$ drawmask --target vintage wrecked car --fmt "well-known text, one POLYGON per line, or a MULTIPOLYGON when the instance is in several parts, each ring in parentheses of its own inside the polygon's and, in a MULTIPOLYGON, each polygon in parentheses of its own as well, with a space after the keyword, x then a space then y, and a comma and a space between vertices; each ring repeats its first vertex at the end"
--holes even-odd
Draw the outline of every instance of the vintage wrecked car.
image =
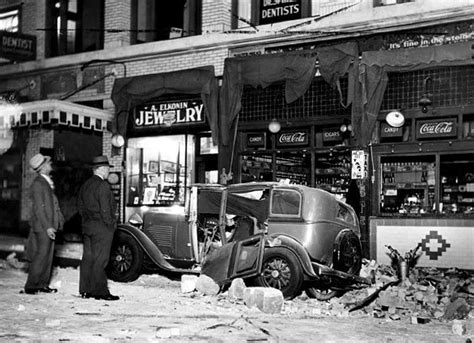
POLYGON ((143 213, 141 217, 134 213, 127 224, 118 225, 111 252, 108 274, 111 279, 123 282, 133 281, 142 273, 153 271, 164 273, 202 273, 211 277, 223 288, 233 279, 239 277, 252 284, 280 289, 286 298, 294 297, 304 290, 309 296, 321 299, 327 299, 355 284, 366 283, 365 279, 358 277, 362 259, 358 218, 353 209, 330 193, 323 190, 299 185, 282 184, 273 182, 253 182, 226 186, 197 184, 189 188, 188 200, 183 213, 157 213, 150 211, 143 213))

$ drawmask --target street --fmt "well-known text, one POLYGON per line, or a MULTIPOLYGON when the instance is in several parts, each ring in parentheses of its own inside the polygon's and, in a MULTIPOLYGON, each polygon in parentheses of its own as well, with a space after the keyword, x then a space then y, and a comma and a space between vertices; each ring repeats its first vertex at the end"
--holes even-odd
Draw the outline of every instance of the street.
POLYGON ((265 314, 254 308, 250 309, 240 300, 230 300, 225 293, 214 296, 204 296, 197 292, 182 294, 179 280, 173 280, 157 275, 143 275, 134 282, 125 284, 109 281, 109 287, 112 293, 120 296, 120 300, 110 302, 80 298, 78 294, 78 283, 79 269, 54 267, 51 286, 59 289, 58 293, 34 295, 20 294, 26 279, 25 271, 12 265, 5 260, 0 260, 0 299, 2 306, 0 326, 0 342, 158 342, 163 341, 170 342, 469 342, 472 336, 453 333, 453 321, 432 320, 425 324, 412 324, 409 316, 403 316, 398 320, 393 320, 388 317, 375 318, 371 311, 358 310, 350 313, 342 306, 340 300, 334 299, 328 302, 321 302, 302 295, 291 301, 286 301, 280 314, 265 314))

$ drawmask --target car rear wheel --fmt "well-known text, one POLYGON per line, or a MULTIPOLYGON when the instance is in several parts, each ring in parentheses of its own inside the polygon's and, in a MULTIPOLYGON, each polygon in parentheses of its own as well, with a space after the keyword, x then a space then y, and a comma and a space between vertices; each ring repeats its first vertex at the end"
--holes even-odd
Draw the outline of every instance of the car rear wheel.
POLYGON ((140 276, 144 259, 143 250, 132 236, 119 230, 115 235, 112 245, 109 262, 107 269, 107 275, 112 280, 120 282, 130 282, 135 280, 140 276))
MULTIPOLYGON (((353 275, 358 274, 361 268, 362 256, 360 240, 352 231, 341 232, 336 239, 336 244, 334 252, 332 268, 353 275)), ((333 298, 333 297, 342 295, 343 291, 333 290, 331 289, 328 283, 324 283, 320 286, 310 287, 306 288, 306 293, 309 297, 324 301, 333 298)))
POLYGON ((262 272, 255 280, 258 286, 269 287, 275 288, 281 290, 285 299, 291 299, 298 295, 300 292, 303 281, 303 272, 300 264, 295 254, 286 248, 276 247, 265 251, 263 259, 262 272))

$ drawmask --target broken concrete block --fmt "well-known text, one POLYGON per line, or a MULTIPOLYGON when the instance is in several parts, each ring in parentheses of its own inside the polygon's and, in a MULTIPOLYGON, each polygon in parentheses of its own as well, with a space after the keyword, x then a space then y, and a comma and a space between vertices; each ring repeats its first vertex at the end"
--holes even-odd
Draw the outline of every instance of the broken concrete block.
POLYGON ((230 287, 229 288, 228 293, 228 297, 231 299, 243 299, 244 295, 244 291, 247 287, 244 282, 242 278, 238 278, 233 280, 230 287))
POLYGON ((45 319, 45 326, 50 327, 56 327, 61 325, 61 323, 59 319, 45 319))
POLYGON ((181 334, 180 333, 179 328, 166 328, 158 327, 155 336, 158 338, 169 338, 173 336, 177 336, 181 334))
POLYGON ((425 324, 430 322, 430 319, 426 317, 422 317, 412 316, 411 319, 411 323, 414 324, 425 324))
POLYGON ((194 275, 182 275, 181 280, 181 292, 184 293, 188 293, 192 292, 196 289, 196 285, 198 278, 198 276, 194 275))
POLYGON ((443 317, 443 319, 451 320, 456 319, 463 319, 467 317, 470 311, 470 306, 469 306, 464 298, 457 298, 452 302, 448 304, 445 313, 443 317))
POLYGON ((452 332, 460 336, 461 336, 467 333, 466 323, 460 320, 453 320, 452 328, 452 332))
POLYGON ((261 287, 247 287, 244 291, 243 299, 246 306, 250 308, 257 307, 261 311, 267 313, 280 313, 282 309, 283 303, 283 295, 281 291, 273 288, 261 287))
POLYGON ((219 285, 211 278, 207 275, 201 274, 198 279, 196 283, 196 288, 197 290, 205 295, 216 295, 219 293, 220 289, 219 285))

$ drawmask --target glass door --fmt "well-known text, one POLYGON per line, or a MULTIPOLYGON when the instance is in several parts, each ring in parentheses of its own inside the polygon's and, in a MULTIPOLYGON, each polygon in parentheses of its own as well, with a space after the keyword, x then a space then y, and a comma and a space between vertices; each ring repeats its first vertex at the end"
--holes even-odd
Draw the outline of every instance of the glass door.
POLYGON ((194 165, 195 161, 194 136, 188 135, 175 135, 169 136, 130 138, 126 154, 127 168, 126 181, 127 187, 126 198, 127 206, 161 206, 184 205, 185 201, 186 186, 194 182, 194 165))

